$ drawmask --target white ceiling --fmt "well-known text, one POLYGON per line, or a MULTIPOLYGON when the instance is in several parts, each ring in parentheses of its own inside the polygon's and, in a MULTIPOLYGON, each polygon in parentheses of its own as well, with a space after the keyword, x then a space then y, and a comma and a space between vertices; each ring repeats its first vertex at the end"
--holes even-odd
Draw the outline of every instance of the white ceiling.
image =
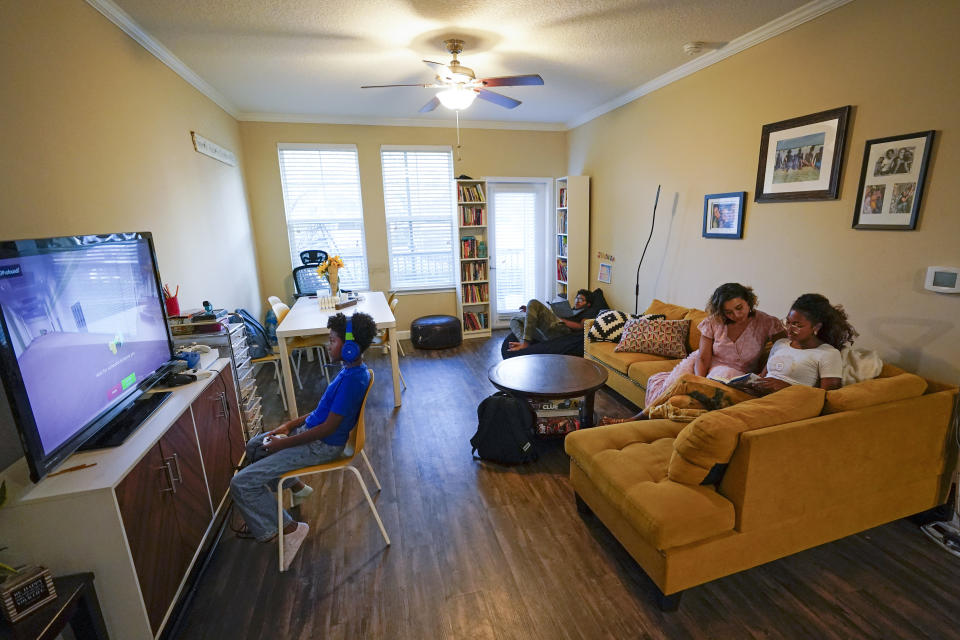
POLYGON ((347 122, 449 124, 453 114, 442 107, 429 114, 417 112, 437 91, 421 88, 360 89, 361 84, 430 83, 434 75, 421 59, 450 62, 441 41, 452 36, 466 41, 460 62, 476 71, 478 77, 540 73, 545 86, 501 87, 498 91, 524 102, 512 111, 480 100, 462 114, 469 122, 494 121, 506 126, 532 123, 542 129, 571 127, 666 83, 821 14, 850 0, 553 0, 358 0, 87 0, 239 119, 347 122), (704 52, 694 59, 682 50, 687 41, 707 42, 704 52))

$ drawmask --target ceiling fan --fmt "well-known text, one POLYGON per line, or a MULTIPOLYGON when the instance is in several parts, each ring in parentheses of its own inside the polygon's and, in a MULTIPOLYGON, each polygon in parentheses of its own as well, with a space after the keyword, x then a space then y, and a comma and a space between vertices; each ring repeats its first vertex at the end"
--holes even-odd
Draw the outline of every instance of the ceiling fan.
POLYGON ((535 74, 481 78, 477 79, 473 70, 460 64, 457 56, 463 51, 464 40, 450 39, 444 41, 445 47, 452 56, 452 61, 447 65, 427 60, 422 60, 436 72, 434 83, 410 84, 366 85, 360 88, 411 87, 436 88, 443 89, 419 110, 420 113, 430 112, 442 104, 446 107, 455 110, 468 108, 476 97, 509 109, 519 106, 522 102, 490 90, 486 87, 543 85, 544 81, 539 75, 535 74))

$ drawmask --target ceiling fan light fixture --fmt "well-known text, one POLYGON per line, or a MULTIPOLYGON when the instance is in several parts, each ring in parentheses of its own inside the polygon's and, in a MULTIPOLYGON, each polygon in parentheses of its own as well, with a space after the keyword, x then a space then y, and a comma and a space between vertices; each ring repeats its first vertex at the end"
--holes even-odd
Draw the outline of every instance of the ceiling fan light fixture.
POLYGON ((469 107, 475 99, 477 94, 473 90, 463 87, 454 87, 438 92, 437 97, 443 106, 452 110, 461 110, 469 107))

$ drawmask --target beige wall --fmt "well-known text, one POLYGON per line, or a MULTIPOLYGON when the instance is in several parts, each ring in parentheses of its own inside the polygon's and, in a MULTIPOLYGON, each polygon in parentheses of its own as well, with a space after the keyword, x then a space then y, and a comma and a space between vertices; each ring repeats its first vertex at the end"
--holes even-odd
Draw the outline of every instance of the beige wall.
POLYGON ((656 185, 663 184, 654 235, 641 272, 640 309, 654 297, 701 308, 712 290, 723 281, 740 281, 755 286, 762 309, 782 317, 797 294, 816 291, 845 306, 861 336, 856 345, 879 350, 884 358, 928 376, 955 383, 960 380, 960 296, 936 294, 922 289, 927 265, 960 266, 960 217, 957 213, 956 176, 960 171, 960 109, 960 43, 955 35, 960 22, 960 3, 937 1, 858 0, 646 96, 571 131, 569 173, 591 175, 592 217, 591 275, 596 278, 598 250, 616 255, 614 284, 606 286, 612 305, 633 310, 635 269, 648 234, 656 185), (838 200, 782 204, 753 203, 762 125, 849 104, 853 106, 838 200), (851 229, 865 140, 932 129, 937 131, 917 231, 863 231, 851 229), (701 238, 704 194, 746 190, 744 239, 718 240, 701 238))
POLYGON ((192 150, 191 129, 241 156, 238 123, 82 0, 45 0, 5 3, 0 29, 0 84, 4 89, 3 116, 0 120, 0 211, 3 239, 124 231, 153 231, 163 282, 180 285, 180 307, 199 307, 204 298, 223 308, 255 306, 260 298, 241 166, 231 167, 192 150))
MULTIPOLYGON (((240 126, 253 224, 258 250, 258 266, 263 294, 290 298, 294 290, 292 279, 277 150, 277 143, 356 144, 358 151, 370 285, 373 290, 390 290, 387 241, 379 150, 381 145, 456 145, 456 134, 454 129, 371 126, 242 122, 240 126)), ((463 129, 461 135, 463 160, 454 162, 454 175, 486 176, 555 177, 564 174, 566 163, 566 132, 463 129)), ((406 331, 414 318, 430 314, 456 314, 455 291, 403 296, 397 310, 398 328, 406 331)))
MULTIPOLYGON (((9 239, 125 231, 152 231, 163 281, 180 287, 181 307, 198 307, 205 298, 217 306, 258 308, 260 297, 241 166, 231 167, 194 152, 189 131, 194 130, 241 156, 237 121, 175 74, 83 0, 43 0, 4 2, 0 27, 0 85, 4 89, 0 126, 0 239, 9 239)), ((20 454, 8 409, 0 396, 0 469, 20 454)))

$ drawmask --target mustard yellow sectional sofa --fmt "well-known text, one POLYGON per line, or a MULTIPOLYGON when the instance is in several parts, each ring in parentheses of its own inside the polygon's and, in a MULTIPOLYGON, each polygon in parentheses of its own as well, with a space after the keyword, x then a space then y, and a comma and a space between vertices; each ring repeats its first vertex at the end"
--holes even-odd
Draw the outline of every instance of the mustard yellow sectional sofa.
POLYGON ((564 442, 571 461, 570 477, 581 513, 593 513, 611 531, 659 588, 659 605, 667 611, 677 607, 682 590, 946 503, 957 450, 949 428, 957 390, 886 365, 880 377, 832 391, 797 386, 703 415, 688 423, 654 420, 617 424, 571 433, 564 442))
MULTIPOLYGON (((608 372, 607 386, 616 391, 636 405, 643 408, 647 379, 655 373, 669 371, 682 360, 641 353, 614 352, 617 342, 590 342, 587 336, 594 320, 586 320, 584 330, 584 356, 604 366, 608 372)), ((706 311, 666 303, 655 299, 644 313, 649 314, 662 314, 669 320, 690 319, 690 329, 686 346, 689 353, 699 347, 700 334, 696 327, 707 315, 706 311)))

